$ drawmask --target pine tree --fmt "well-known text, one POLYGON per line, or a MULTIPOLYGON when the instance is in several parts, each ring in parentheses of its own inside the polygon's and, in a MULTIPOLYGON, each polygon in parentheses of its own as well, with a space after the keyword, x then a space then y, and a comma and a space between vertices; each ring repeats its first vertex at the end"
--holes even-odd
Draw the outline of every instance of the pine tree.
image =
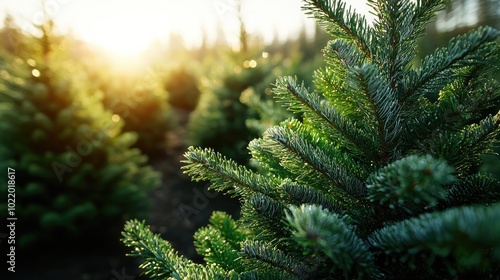
POLYGON ((248 129, 245 125, 247 119, 257 117, 257 112, 252 110, 242 102, 242 93, 246 90, 253 89, 258 95, 264 95, 264 90, 275 77, 272 73, 277 64, 262 56, 263 51, 248 43, 248 35, 245 30, 244 24, 240 17, 240 50, 236 52, 226 53, 225 57, 230 62, 223 65, 216 65, 222 68, 218 76, 203 90, 197 106, 190 116, 187 131, 187 145, 199 146, 214 149, 242 164, 247 163, 250 157, 245 151, 245 148, 251 140, 258 136, 253 130, 248 129))
POLYGON ((211 188, 238 196, 242 203, 241 218, 236 222, 224 213, 214 212, 209 226, 200 229, 195 235, 195 245, 207 264, 194 263, 179 256, 169 243, 149 231, 144 222, 130 221, 125 227, 123 242, 133 249, 132 255, 145 258, 141 268, 153 279, 268 279, 421 279, 494 278, 500 274, 500 185, 490 175, 476 172, 482 154, 489 152, 499 132, 500 112, 493 116, 484 113, 500 102, 500 85, 490 79, 499 32, 487 26, 455 38, 444 48, 437 50, 418 64, 414 64, 416 41, 425 31, 425 26, 446 1, 434 0, 423 1, 369 0, 377 19, 371 24, 340 0, 306 0, 304 8, 322 24, 334 38, 323 51, 329 66, 314 73, 317 92, 310 91, 291 77, 277 79, 275 91, 279 101, 291 111, 303 113, 303 120, 290 119, 267 130, 262 137, 251 142, 248 149, 266 173, 255 173, 208 149, 190 148, 186 153, 185 171, 195 180, 210 180, 211 188), (439 99, 431 102, 425 96, 430 93, 439 93, 439 99))
POLYGON ((251 61, 243 59, 234 64, 230 63, 226 65, 220 78, 212 82, 202 93, 197 106, 190 116, 187 128, 187 143, 190 145, 213 148, 227 156, 231 157, 241 163, 247 162, 249 157, 246 153, 242 152, 247 144, 258 135, 250 131, 245 126, 245 121, 252 115, 247 106, 240 101, 240 97, 243 91, 244 91, 253 85, 260 84, 263 80, 268 75, 267 70, 260 65, 254 68, 245 68, 242 64, 246 61, 251 61))
POLYGON ((133 147, 139 148, 142 153, 146 154, 149 158, 160 157, 165 154, 166 144, 166 133, 175 127, 177 121, 173 112, 168 102, 168 93, 164 88, 157 73, 152 68, 148 67, 140 71, 125 71, 121 72, 107 62, 97 61, 93 61, 84 67, 91 78, 93 88, 102 95, 102 102, 105 108, 115 114, 124 121, 123 131, 136 133, 138 138, 133 147))
MULTIPOLYGON (((122 133, 123 122, 112 118, 111 112, 104 110, 100 99, 90 91, 89 82, 75 64, 71 63, 62 49, 68 47, 60 42, 57 49, 51 48, 60 37, 53 34, 53 22, 48 21, 39 27, 42 34, 40 38, 26 37, 30 44, 30 56, 1 61, 0 106, 0 166, 2 170, 14 169, 16 173, 16 215, 18 219, 16 245, 23 249, 33 249, 38 245, 47 248, 57 243, 57 248, 73 248, 81 243, 74 241, 80 239, 91 240, 98 246, 107 245, 112 237, 119 234, 124 222, 131 218, 144 218, 147 210, 147 192, 159 183, 159 175, 145 165, 147 158, 136 149, 131 148, 137 138, 133 133, 122 133)), ((7 200, 3 200, 0 205, 2 215, 7 214, 7 200)))
POLYGON ((200 98, 200 92, 198 84, 198 79, 186 65, 186 64, 170 70, 166 76, 162 80, 163 86, 168 93, 168 101, 172 107, 191 112, 195 109, 200 98))
MULTIPOLYGON (((297 39, 289 39, 283 42, 274 42, 265 48, 272 53, 264 52, 264 56, 272 56, 271 63, 273 67, 272 73, 277 76, 293 74, 304 83, 305 87, 314 87, 310 73, 320 67, 325 65, 321 51, 322 47, 326 44, 328 35, 319 27, 316 28, 313 38, 309 39, 303 26, 297 39), (288 50, 285 54, 282 52, 288 50)), ((241 102, 248 106, 250 110, 256 112, 258 116, 246 118, 246 125, 249 129, 255 131, 260 135, 267 129, 272 126, 278 124, 284 120, 293 117, 300 118, 300 114, 294 114, 276 102, 272 97, 272 85, 263 82, 244 91, 240 98, 241 102)), ((269 78, 275 78, 270 75, 269 78)))
POLYGON ((3 28, 0 29, 0 52, 4 51, 9 54, 14 55, 20 55, 25 49, 24 43, 25 44, 21 29, 17 26, 12 16, 7 14, 4 19, 3 24, 3 28))

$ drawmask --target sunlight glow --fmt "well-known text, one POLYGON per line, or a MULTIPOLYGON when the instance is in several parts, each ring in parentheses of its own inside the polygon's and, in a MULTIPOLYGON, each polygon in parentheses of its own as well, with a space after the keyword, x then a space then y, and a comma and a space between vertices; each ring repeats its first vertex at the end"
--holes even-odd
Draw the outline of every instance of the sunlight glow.
POLYGON ((32 75, 35 77, 39 77, 41 73, 40 72, 39 70, 35 69, 32 70, 32 75))
POLYGON ((257 66, 257 62, 254 60, 245 60, 243 64, 245 68, 255 68, 257 66))
MULTIPOLYGON (((199 46, 204 41, 212 43, 222 39, 234 47, 239 45, 239 25, 237 11, 237 0, 105 0, 52 0, 47 2, 47 10, 50 16, 54 18, 58 28, 63 31, 70 31, 80 38, 105 50, 116 57, 128 58, 146 50, 153 41, 167 42, 172 32, 180 34, 187 47, 199 46)), ((259 37, 268 43, 277 38, 284 39, 297 36, 301 28, 305 27, 308 32, 314 30, 314 20, 306 17, 300 7, 304 4, 302 0, 242 0, 242 15, 251 39, 259 37)), ((0 1, 0 17, 8 11, 24 21, 19 25, 28 32, 32 23, 39 23, 41 13, 40 0, 24 0, 20 1, 0 1)), ((372 18, 364 1, 346 1, 345 2, 367 17, 368 22, 372 18)))
POLYGON ((121 118, 120 117, 119 115, 115 114, 113 115, 112 116, 112 121, 115 122, 119 122, 121 118))
POLYGON ((93 9, 88 8, 83 12, 77 14, 80 20, 73 25, 77 35, 86 41, 104 49, 115 57, 128 58, 134 56, 146 50, 157 42, 164 43, 169 40, 172 32, 182 34, 182 38, 190 45, 202 43, 202 28, 207 20, 207 16, 212 14, 210 2, 195 0, 186 1, 160 0, 120 0, 119 5, 115 1, 98 3, 93 9))
POLYGON ((153 39, 161 35, 162 27, 159 27, 154 21, 154 16, 149 13, 140 13, 136 11, 130 11, 117 14, 98 19, 86 25, 80 32, 84 40, 103 48, 110 53, 119 56, 128 56, 137 54, 145 50, 153 39))

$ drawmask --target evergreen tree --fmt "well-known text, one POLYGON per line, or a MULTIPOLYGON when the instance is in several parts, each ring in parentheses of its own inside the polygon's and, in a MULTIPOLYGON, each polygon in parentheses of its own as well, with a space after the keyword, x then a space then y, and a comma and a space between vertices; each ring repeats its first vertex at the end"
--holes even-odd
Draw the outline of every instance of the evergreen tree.
POLYGON ((226 65, 221 75, 223 79, 218 79, 212 82, 201 95, 200 100, 195 110, 191 114, 187 129, 187 141, 189 145, 213 148, 227 156, 232 158, 240 163, 246 163, 249 157, 244 148, 254 138, 259 136, 252 131, 246 128, 245 123, 248 118, 256 117, 256 113, 251 111, 245 104, 240 101, 241 96, 244 91, 254 86, 267 85, 269 81, 265 79, 269 76, 271 69, 262 61, 255 59, 238 59, 237 62, 226 65), (251 61, 256 64, 255 68, 248 65, 251 61))
POLYGON ((167 100, 168 98, 168 93, 164 88, 160 79, 155 71, 148 67, 147 70, 139 72, 121 72, 114 68, 108 63, 93 62, 85 67, 91 78, 93 87, 102 97, 102 102, 105 108, 124 121, 123 131, 136 133, 138 138, 133 146, 139 149, 150 158, 159 157, 165 154, 166 144, 166 133, 175 127, 176 123, 176 119, 167 100))
POLYGON ((180 66, 176 68, 169 71, 167 75, 163 79, 163 86, 169 94, 168 99, 169 104, 173 107, 188 111, 191 111, 195 109, 197 105, 200 98, 200 91, 198 85, 198 78, 185 66, 180 66))
MULTIPOLYGON (((271 54, 272 58, 271 63, 274 63, 273 74, 277 76, 283 75, 294 74, 298 80, 301 80, 306 88, 315 88, 310 73, 314 70, 324 65, 324 62, 319 44, 323 45, 326 44, 328 35, 319 26, 315 30, 314 36, 311 40, 307 37, 303 26, 298 39, 290 39, 280 44, 274 43, 270 47, 276 54, 271 54), (281 53, 277 50, 284 49, 291 44, 296 46, 286 54, 281 53), (282 59, 284 55, 289 55, 291 58, 282 59)), ((258 115, 253 118, 249 116, 245 122, 247 127, 260 135, 271 126, 276 125, 288 118, 294 117, 301 119, 301 113, 292 113, 280 104, 276 103, 272 96, 272 90, 270 84, 259 83, 257 86, 249 88, 243 92, 240 100, 258 115)), ((266 52, 265 55, 271 55, 266 52)))
POLYGON ((0 52, 4 51, 11 55, 19 55, 25 50, 24 41, 24 37, 21 30, 16 24, 12 16, 7 14, 4 19, 3 23, 3 27, 0 31, 0 52))
POLYGON ((376 16, 373 26, 339 0, 306 0, 304 8, 324 25, 333 38, 324 50, 328 66, 314 73, 317 92, 310 91, 291 77, 277 79, 275 91, 278 98, 290 111, 303 113, 303 120, 290 119, 267 130, 263 137, 250 143, 249 150, 266 173, 255 173, 208 149, 190 148, 186 153, 186 172, 195 180, 210 180, 213 188, 239 197, 243 205, 240 219, 236 222, 224 213, 214 212, 209 225, 195 233, 195 245, 207 264, 197 264, 178 255, 169 243, 149 231, 144 222, 130 221, 125 227, 123 242, 133 249, 132 255, 145 258, 141 268, 153 279, 421 279, 492 278, 500 274, 500 184, 489 175, 475 172, 481 155, 490 151, 500 130, 500 112, 493 116, 484 113, 500 103, 500 85, 490 78, 499 32, 487 26, 452 39, 447 47, 437 50, 418 64, 413 63, 417 40, 425 31, 425 26, 446 1, 438 0, 416 1, 368 0, 376 16), (439 93, 439 100, 431 101, 425 97, 429 93, 439 93))
MULTIPOLYGON (((66 58, 66 54, 59 51, 65 47, 60 44, 57 50, 51 48, 57 38, 53 32, 53 24, 49 21, 39 27, 43 35, 39 38, 28 38, 31 48, 29 57, 18 57, 2 62, 0 90, 0 166, 2 170, 14 169, 16 174, 16 216, 20 222, 16 226, 16 244, 26 250, 35 245, 51 247, 57 242, 57 248, 67 249, 66 245, 79 246, 75 241, 82 237, 100 246, 109 243, 110 238, 119 234, 124 222, 133 217, 144 218, 147 210, 147 191, 159 184, 159 175, 149 167, 145 166, 146 158, 138 149, 130 149, 137 137, 132 133, 122 133, 123 122, 112 118, 112 114, 104 109, 98 96, 91 93, 89 82, 78 68, 66 58)), ((0 205, 2 215, 7 214, 7 200, 3 200, 0 205)))
POLYGON ((239 19, 240 23, 239 50, 235 52, 227 52, 225 58, 230 62, 223 65, 216 65, 221 70, 217 75, 202 92, 200 99, 196 108, 191 114, 187 129, 187 141, 188 145, 212 148, 242 164, 247 163, 250 157, 246 152, 245 148, 251 140, 258 136, 254 131, 248 129, 245 125, 246 120, 258 116, 257 112, 250 110, 248 106, 241 102, 242 94, 245 90, 253 88, 257 94, 264 95, 264 90, 275 77, 272 73, 276 66, 267 56, 263 57, 263 52, 254 45, 250 45, 243 21, 240 14, 239 19))

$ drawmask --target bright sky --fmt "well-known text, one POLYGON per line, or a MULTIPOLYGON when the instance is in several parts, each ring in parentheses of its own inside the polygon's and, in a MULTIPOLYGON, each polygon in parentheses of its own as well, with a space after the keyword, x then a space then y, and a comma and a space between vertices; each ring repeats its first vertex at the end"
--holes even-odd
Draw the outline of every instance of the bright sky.
MULTIPOLYGON (((208 33, 209 40, 213 40, 218 29, 221 29, 229 43, 234 43, 238 40, 239 28, 237 17, 237 0, 55 0, 45 0, 47 12, 54 18, 57 26, 64 31, 70 31, 79 37, 112 50, 119 51, 137 51, 145 48, 152 39, 165 40, 170 32, 174 31, 183 35, 188 45, 195 45, 201 42, 203 29, 208 33)), ((242 13, 248 31, 252 34, 260 34, 266 41, 270 41, 276 33, 281 39, 291 36, 295 36, 305 23, 308 29, 314 26, 314 21, 306 17, 301 9, 302 0, 242 0, 242 13)), ((42 19, 42 0, 0 0, 0 17, 3 18, 6 12, 12 14, 22 28, 30 30, 30 22, 40 23, 42 19)), ((359 9, 364 9, 363 1, 349 1, 359 9)))

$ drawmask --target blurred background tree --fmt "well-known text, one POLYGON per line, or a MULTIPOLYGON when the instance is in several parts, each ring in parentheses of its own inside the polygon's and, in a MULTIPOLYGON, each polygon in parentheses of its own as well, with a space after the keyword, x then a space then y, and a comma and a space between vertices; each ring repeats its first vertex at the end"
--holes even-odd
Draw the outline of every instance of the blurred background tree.
POLYGON ((428 36, 422 45, 424 52, 428 53, 432 47, 438 47, 443 46, 446 42, 448 40, 456 35, 480 26, 490 26, 494 28, 500 28, 500 2, 495 0, 453 0, 448 3, 446 9, 439 12, 436 20, 428 26, 427 31, 428 36))
POLYGON ((9 55, 18 56, 22 55, 26 50, 26 41, 19 26, 15 23, 14 19, 11 15, 7 14, 4 19, 3 23, 3 27, 0 31, 0 43, 2 46, 1 50, 9 55))
MULTIPOLYGON (((20 220, 16 227, 18 248, 30 253, 34 257, 50 248, 51 254, 74 252, 80 254, 89 249, 98 251, 116 244, 114 240, 119 233, 124 221, 132 217, 147 217, 148 204, 147 193, 159 184, 160 175, 146 165, 147 158, 132 146, 137 138, 137 134, 122 132, 123 122, 103 107, 99 95, 92 93, 92 81, 88 80, 81 68, 67 57, 71 42, 65 37, 54 34, 54 22, 48 18, 44 23, 38 26, 41 36, 20 36, 20 41, 26 42, 26 52, 21 55, 7 47, 3 50, 12 54, 1 58, 0 109, 0 147, 1 169, 5 171, 9 167, 16 170, 16 216, 20 220), (87 243, 77 242, 83 238, 97 247, 88 248, 87 243)), ((0 202, 2 216, 7 213, 7 200, 0 202)))
POLYGON ((198 78, 186 65, 182 65, 171 70, 164 76, 163 85, 168 94, 168 103, 175 108, 185 110, 190 112, 194 110, 198 103, 201 94, 198 83, 198 78))
POLYGON ((226 48, 222 65, 216 65, 212 70, 214 76, 210 79, 206 79, 198 105, 190 117, 187 135, 188 145, 207 147, 213 148, 234 159, 239 162, 244 163, 250 158, 245 149, 247 143, 257 135, 246 129, 245 122, 253 113, 240 100, 241 93, 250 87, 255 87, 262 83, 264 87, 270 82, 268 77, 271 73, 272 67, 266 66, 267 60, 262 57, 262 53, 257 46, 249 46, 248 39, 244 24, 240 16, 240 41, 239 50, 234 52, 226 48))
MULTIPOLYGON (((272 85, 280 75, 293 74, 304 79, 306 87, 313 87, 310 73, 323 64, 321 50, 328 39, 328 35, 320 28, 316 28, 313 37, 308 36, 304 26, 296 39, 290 39, 281 42, 277 40, 266 46, 259 38, 252 38, 246 30, 244 21, 240 11, 238 15, 239 27, 239 46, 236 52, 227 49, 223 55, 224 64, 210 70, 218 74, 206 80, 198 107, 193 112, 188 125, 187 140, 187 145, 212 148, 242 164, 248 163, 250 156, 246 148, 249 142, 260 135, 266 128, 283 120, 291 114, 276 104, 273 100, 271 92, 272 85)), ((241 10, 241 0, 238 5, 238 11, 241 10)))
POLYGON ((93 85, 96 86, 96 91, 103 96, 102 102, 105 108, 111 111, 124 121, 124 126, 122 130, 137 133, 138 139, 134 146, 138 148, 150 158, 160 158, 164 156, 167 143, 166 133, 175 128, 177 120, 168 102, 169 94, 164 88, 157 74, 151 69, 147 68, 142 71, 121 73, 113 70, 109 65, 96 69, 95 65, 88 71, 98 71, 95 76, 93 85))

